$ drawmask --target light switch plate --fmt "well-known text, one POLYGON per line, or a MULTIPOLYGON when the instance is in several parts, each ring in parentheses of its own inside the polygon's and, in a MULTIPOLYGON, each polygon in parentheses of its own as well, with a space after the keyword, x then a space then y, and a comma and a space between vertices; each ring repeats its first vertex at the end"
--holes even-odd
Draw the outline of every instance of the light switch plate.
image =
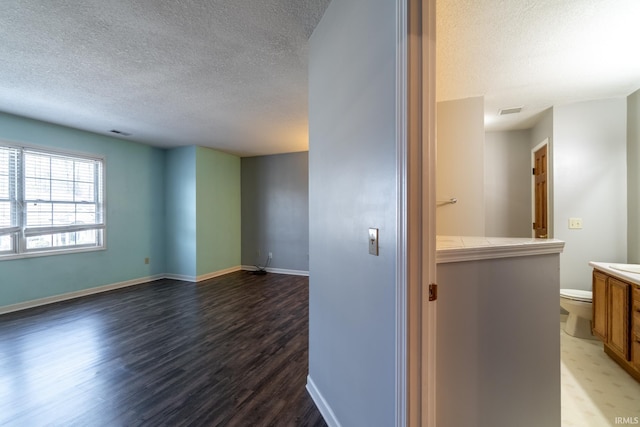
POLYGON ((379 255, 378 240, 378 229, 376 228, 369 228, 369 254, 377 256, 379 255))

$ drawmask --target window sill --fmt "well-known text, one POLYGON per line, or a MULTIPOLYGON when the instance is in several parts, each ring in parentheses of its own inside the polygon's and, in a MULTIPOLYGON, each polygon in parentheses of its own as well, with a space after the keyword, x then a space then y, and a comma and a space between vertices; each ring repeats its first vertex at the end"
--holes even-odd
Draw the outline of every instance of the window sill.
POLYGON ((15 254, 0 255, 0 262, 9 260, 13 260, 29 258, 43 257, 47 256, 64 255, 84 253, 86 252, 103 251, 107 249, 106 246, 107 245, 99 247, 85 247, 69 249, 59 250, 45 250, 29 252, 25 253, 15 254))

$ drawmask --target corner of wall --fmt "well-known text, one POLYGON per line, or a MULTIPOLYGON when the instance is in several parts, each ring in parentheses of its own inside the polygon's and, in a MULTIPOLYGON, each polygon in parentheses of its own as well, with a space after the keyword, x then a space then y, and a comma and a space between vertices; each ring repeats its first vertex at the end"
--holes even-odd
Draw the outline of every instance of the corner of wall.
POLYGON ((195 235, 196 255, 196 276, 202 277, 232 268, 239 268, 241 261, 241 164, 240 157, 210 148, 202 147, 196 147, 195 170, 195 217, 196 231, 195 235))
POLYGON ((329 427, 342 427, 332 409, 312 379, 311 376, 307 376, 307 383, 306 388, 309 394, 329 427))
POLYGON ((627 219, 628 235, 627 262, 632 263, 640 263, 640 156, 640 89, 627 97, 627 185, 628 215, 627 219))

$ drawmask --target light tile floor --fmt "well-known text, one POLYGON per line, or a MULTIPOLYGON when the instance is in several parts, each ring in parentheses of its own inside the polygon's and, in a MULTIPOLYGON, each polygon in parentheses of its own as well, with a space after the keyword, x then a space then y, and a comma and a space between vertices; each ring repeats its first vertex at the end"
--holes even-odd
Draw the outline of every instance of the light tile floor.
POLYGON ((640 383, 635 380, 604 353, 602 341, 597 340, 579 339, 564 333, 564 323, 561 323, 561 395, 562 427, 600 427, 624 425, 640 425, 640 383))

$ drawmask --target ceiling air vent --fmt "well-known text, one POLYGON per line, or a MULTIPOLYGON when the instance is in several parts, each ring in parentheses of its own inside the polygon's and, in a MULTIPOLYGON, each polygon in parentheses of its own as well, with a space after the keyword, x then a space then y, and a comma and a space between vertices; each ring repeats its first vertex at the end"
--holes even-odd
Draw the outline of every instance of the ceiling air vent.
POLYGON ((110 132, 118 135, 125 136, 130 136, 131 134, 127 132, 117 130, 113 129, 108 132, 110 132))
POLYGON ((499 115, 505 115, 519 113, 522 111, 523 107, 515 107, 511 108, 507 108, 499 110, 499 115))

